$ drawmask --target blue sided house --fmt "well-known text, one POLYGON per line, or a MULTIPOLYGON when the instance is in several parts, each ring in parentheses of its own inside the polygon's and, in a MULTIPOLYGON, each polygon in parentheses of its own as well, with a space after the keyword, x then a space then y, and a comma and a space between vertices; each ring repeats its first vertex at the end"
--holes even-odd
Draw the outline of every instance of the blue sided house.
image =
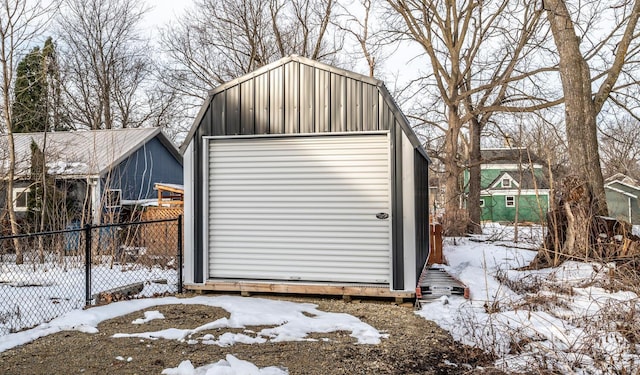
MULTIPOLYGON (((549 205, 549 184, 544 174, 544 164, 533 154, 528 152, 526 148, 498 148, 481 150, 481 196, 479 204, 482 208, 482 221, 493 222, 526 222, 539 223, 545 221, 549 205)), ((465 169, 464 178, 464 185, 468 192, 469 171, 465 169)))
MULTIPOLYGON (((35 194, 37 170, 42 170, 55 192, 59 210, 65 213, 67 222, 75 220, 97 224, 106 221, 107 214, 118 212, 123 204, 157 199, 157 193, 154 189, 155 183, 163 183, 181 185, 183 181, 182 157, 174 145, 159 128, 135 128, 125 129, 39 133, 14 133, 16 162, 12 203, 16 212, 24 217, 34 207, 33 198, 35 194), (34 168, 37 160, 41 160, 39 168, 34 168)), ((4 177, 8 168, 8 158, 3 155, 0 159, 0 174, 4 177)), ((7 150, 7 137, 0 138, 0 149, 7 150)), ((6 190, 0 196, 0 202, 6 207, 6 190)))

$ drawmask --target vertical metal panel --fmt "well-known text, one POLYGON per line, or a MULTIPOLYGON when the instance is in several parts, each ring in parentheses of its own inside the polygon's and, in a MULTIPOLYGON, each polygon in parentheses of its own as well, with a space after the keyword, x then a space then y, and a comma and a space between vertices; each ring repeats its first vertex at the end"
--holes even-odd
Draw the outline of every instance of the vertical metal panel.
POLYGON ((210 105, 209 111, 210 113, 206 115, 211 118, 212 124, 212 135, 226 135, 225 122, 225 96, 223 92, 213 97, 211 107, 210 105))
POLYGON ((350 132, 358 131, 363 129, 362 122, 363 124, 363 99, 362 90, 363 82, 353 79, 347 79, 346 96, 347 107, 346 114, 346 130, 350 132))
POLYGON ((226 90, 226 100, 225 104, 226 110, 226 135, 236 135, 240 134, 240 87, 237 85, 231 87, 226 90))
POLYGON ((193 268, 194 266, 193 281, 196 283, 202 283, 204 280, 203 274, 204 256, 204 243, 203 238, 204 228, 203 226, 204 218, 207 212, 203 204, 203 195, 205 190, 202 175, 204 168, 202 161, 202 154, 208 150, 203 150, 204 137, 204 126, 200 126, 196 131, 194 138, 193 137, 195 146, 193 156, 193 162, 194 174, 193 183, 194 187, 193 204, 195 208, 193 226, 193 268))
POLYGON ((240 84, 240 116, 241 134, 250 135, 255 133, 254 123, 255 107, 255 100, 254 79, 252 78, 240 84))
POLYGON ((378 126, 376 130, 389 130, 393 126, 398 126, 398 129, 400 129, 400 125, 395 123, 395 117, 391 109, 386 101, 382 95, 379 95, 379 119, 378 126))
POLYGON ((344 136, 214 139, 209 150, 209 275, 214 278, 241 278, 283 280, 377 283, 388 284, 390 280, 390 220, 377 217, 379 213, 389 213, 389 140, 386 134, 360 135, 344 136))
MULTIPOLYGON (((427 159, 416 149, 414 152, 414 160, 415 176, 414 181, 415 185, 415 189, 416 243, 416 261, 415 265, 417 278, 421 273, 421 269, 427 260, 430 246, 429 239, 430 241, 429 204, 429 171, 427 159)), ((416 283, 418 282, 416 277, 416 283)))
POLYGON ((370 131, 378 129, 378 97, 380 96, 377 87, 369 84, 363 84, 363 126, 362 130, 366 131, 370 131))
POLYGON ((403 229, 403 212, 402 165, 402 130, 398 127, 392 125, 390 134, 391 142, 391 177, 392 181, 391 194, 392 216, 392 261, 393 277, 392 290, 404 290, 404 252, 403 229))
POLYGON ((331 98, 330 102, 331 122, 331 132, 346 132, 346 125, 345 121, 346 117, 345 108, 346 77, 331 72, 331 98))
POLYGON ((279 67, 269 71, 269 86, 270 108, 269 134, 282 134, 285 132, 284 127, 284 67, 279 67))
POLYGON ((329 132, 331 128, 330 125, 330 118, 329 111, 331 90, 330 89, 330 73, 326 71, 318 69, 315 69, 315 85, 316 89, 315 94, 315 133, 329 132))
POLYGON ((300 132, 299 121, 300 114, 299 101, 300 97, 299 88, 299 63, 295 62, 290 62, 284 66, 285 88, 284 92, 285 114, 285 134, 294 134, 300 132))
POLYGON ((265 73, 254 78, 255 102, 255 134, 269 134, 270 106, 269 74, 265 73))
POLYGON ((315 129, 314 122, 314 114, 315 88, 314 72, 315 68, 307 65, 301 64, 300 67, 300 133, 313 133, 315 129))

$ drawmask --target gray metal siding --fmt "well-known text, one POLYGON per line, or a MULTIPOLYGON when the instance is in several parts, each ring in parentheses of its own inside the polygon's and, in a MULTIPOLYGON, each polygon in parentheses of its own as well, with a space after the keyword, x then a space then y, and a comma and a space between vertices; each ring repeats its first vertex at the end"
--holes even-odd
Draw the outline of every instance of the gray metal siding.
POLYGON ((392 112, 377 86, 338 74, 295 62, 291 62, 285 65, 243 81, 213 96, 209 109, 202 119, 201 125, 210 128, 206 135, 296 134, 302 133, 350 132, 389 130, 394 121, 392 112))
POLYGON ((417 277, 421 274, 422 268, 427 260, 429 254, 430 244, 429 201, 429 162, 425 156, 417 150, 414 151, 415 187, 415 202, 416 240, 416 260, 415 264, 417 277))
POLYGON ((405 288, 404 283, 404 251, 403 228, 403 213, 402 164, 402 131, 394 125, 390 133, 391 143, 391 175, 392 187, 391 191, 392 211, 392 228, 393 238, 392 247, 393 289, 396 290, 402 290, 405 288))

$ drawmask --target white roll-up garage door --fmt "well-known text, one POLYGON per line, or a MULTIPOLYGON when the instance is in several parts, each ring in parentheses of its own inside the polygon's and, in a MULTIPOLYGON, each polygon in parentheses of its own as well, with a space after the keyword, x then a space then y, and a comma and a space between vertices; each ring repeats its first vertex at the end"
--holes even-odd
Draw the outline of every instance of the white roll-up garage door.
POLYGON ((214 139, 209 140, 209 250, 209 277, 256 279, 378 283, 388 283, 390 278, 390 194, 389 143, 387 134, 364 134, 252 138, 214 139))

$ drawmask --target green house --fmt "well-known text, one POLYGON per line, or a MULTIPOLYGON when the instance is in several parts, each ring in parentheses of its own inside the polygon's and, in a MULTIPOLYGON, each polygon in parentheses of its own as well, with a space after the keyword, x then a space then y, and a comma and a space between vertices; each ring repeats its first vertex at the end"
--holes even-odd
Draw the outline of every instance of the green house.
POLYGON ((629 177, 621 174, 616 174, 606 180, 605 186, 605 190, 609 215, 614 218, 628 222, 635 225, 640 224, 640 206, 639 202, 640 192, 640 186, 636 181, 629 177))
MULTIPOLYGON (((481 196, 479 204, 482 208, 482 221, 491 222, 521 223, 526 222, 539 223, 545 220, 549 204, 549 185, 544 175, 544 165, 536 156, 528 152, 526 148, 501 148, 497 149, 481 149, 481 196)), ((464 176, 465 191, 468 191, 469 171, 465 169, 464 176)))

